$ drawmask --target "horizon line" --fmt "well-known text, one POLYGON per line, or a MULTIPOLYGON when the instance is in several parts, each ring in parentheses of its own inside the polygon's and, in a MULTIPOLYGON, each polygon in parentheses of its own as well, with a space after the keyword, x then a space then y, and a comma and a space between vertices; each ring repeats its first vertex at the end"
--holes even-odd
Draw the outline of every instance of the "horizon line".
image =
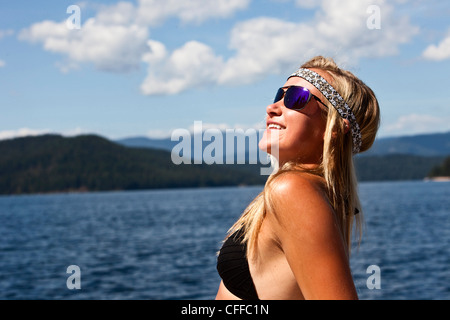
MULTIPOLYGON (((45 130, 33 132, 25 132, 21 134, 20 131, 15 134, 6 134, 2 137, 2 132, 0 132, 0 141, 14 140, 19 138, 36 137, 48 135, 55 135, 65 137, 65 138, 82 136, 93 135, 101 137, 111 141, 119 141, 129 139, 144 138, 152 140, 170 140, 172 135, 165 136, 161 136, 157 135, 153 136, 144 134, 129 135, 115 138, 107 135, 96 132, 91 132, 87 131, 85 132, 65 133, 57 132, 49 130, 45 130)), ((409 137, 432 135, 443 134, 449 134, 450 130, 445 131, 421 132, 395 135, 389 136, 387 135, 377 136, 375 140, 386 139, 404 138, 409 137)), ((227 130, 244 130, 244 132, 249 129, 261 130, 257 128, 228 128, 224 129, 216 128, 224 134, 227 130)), ((212 128, 205 128, 202 132, 202 134, 208 130, 212 128)), ((189 128, 188 130, 192 135, 195 132, 189 128)), ((8 132, 12 133, 11 131, 8 132)))

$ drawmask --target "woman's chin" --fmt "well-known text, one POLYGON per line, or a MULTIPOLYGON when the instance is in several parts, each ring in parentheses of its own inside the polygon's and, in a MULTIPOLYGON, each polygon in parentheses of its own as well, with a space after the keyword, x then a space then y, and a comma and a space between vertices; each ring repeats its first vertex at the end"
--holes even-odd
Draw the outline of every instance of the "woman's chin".
POLYGON ((279 146, 280 145, 276 144, 267 143, 267 141, 261 140, 259 144, 259 149, 264 152, 265 152, 278 160, 279 158, 279 146))
POLYGON ((260 141, 259 144, 259 149, 273 156, 277 157, 279 149, 280 139, 280 131, 278 130, 265 130, 263 136, 260 141))

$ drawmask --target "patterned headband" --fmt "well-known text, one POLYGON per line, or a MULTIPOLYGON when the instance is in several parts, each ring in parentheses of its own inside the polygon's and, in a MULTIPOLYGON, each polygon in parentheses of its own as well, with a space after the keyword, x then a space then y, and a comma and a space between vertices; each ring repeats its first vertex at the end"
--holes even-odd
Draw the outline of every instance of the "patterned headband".
POLYGON ((339 93, 322 77, 317 73, 308 69, 301 68, 291 75, 288 79, 292 77, 299 77, 304 79, 316 87, 324 96, 334 107, 338 112, 343 119, 346 119, 350 122, 353 141, 353 154, 359 153, 362 143, 362 138, 360 128, 356 120, 356 118, 351 109, 339 93))

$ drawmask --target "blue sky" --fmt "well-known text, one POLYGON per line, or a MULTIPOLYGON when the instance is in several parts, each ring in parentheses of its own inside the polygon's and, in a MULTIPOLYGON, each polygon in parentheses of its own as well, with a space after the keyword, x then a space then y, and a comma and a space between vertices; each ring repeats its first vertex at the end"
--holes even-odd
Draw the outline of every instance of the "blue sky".
POLYGON ((73 1, 55 0, 31 1, 2 1, 0 10, 0 139, 53 132, 68 135, 94 133, 112 139, 136 136, 167 137, 177 128, 191 128, 195 121, 202 121, 205 128, 260 128, 264 120, 266 106, 271 102, 276 91, 299 65, 318 54, 334 58, 341 66, 355 73, 375 91, 381 106, 382 120, 379 137, 450 131, 450 97, 449 82, 450 60, 450 2, 433 0, 356 0, 197 0, 73 1), (73 4, 80 8, 80 29, 70 29, 65 21, 77 22, 67 10, 73 4), (378 27, 369 29, 367 21, 378 27))

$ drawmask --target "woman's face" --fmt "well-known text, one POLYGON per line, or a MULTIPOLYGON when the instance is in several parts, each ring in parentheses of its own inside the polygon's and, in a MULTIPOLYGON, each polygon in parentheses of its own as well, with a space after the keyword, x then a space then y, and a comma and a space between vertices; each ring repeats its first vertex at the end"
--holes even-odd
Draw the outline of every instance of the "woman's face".
MULTIPOLYGON (((280 165, 288 161, 294 160, 304 164, 316 164, 320 163, 323 151, 324 134, 326 125, 326 114, 325 107, 312 97, 309 102, 303 109, 299 111, 286 108, 284 104, 284 99, 272 104, 267 107, 266 129, 262 138, 259 144, 259 148, 278 158, 280 165)), ((283 87, 292 86, 301 86, 306 88, 314 95, 321 99, 324 103, 326 100, 320 92, 315 87, 305 80, 299 77, 292 77, 285 83, 283 87)))

